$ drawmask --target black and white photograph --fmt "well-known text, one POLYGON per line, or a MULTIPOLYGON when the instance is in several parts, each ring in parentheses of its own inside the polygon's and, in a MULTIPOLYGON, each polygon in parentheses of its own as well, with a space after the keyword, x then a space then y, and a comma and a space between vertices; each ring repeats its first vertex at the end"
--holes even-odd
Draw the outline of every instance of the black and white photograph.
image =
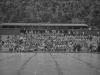
POLYGON ((100 0, 0 0, 0 75, 100 75, 100 0))

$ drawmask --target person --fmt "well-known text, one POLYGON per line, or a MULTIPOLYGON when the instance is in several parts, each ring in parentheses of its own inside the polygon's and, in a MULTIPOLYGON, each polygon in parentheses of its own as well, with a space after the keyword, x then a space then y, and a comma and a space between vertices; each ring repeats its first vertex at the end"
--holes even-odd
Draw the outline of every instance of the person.
POLYGON ((9 51, 12 52, 13 50, 13 46, 10 46, 9 51))
POLYGON ((90 44, 89 48, 90 52, 93 52, 93 44, 90 44))
POLYGON ((92 41, 93 38, 91 34, 89 37, 90 42, 91 41, 92 41))
POLYGON ((77 46, 77 52, 80 52, 81 50, 81 45, 79 44, 77 44, 76 48, 77 46))
POLYGON ((0 51, 2 51, 2 45, 0 41, 0 51))
POLYGON ((99 37, 100 33, 98 31, 97 33, 97 37, 99 37))
POLYGON ((100 42, 98 43, 98 47, 97 51, 100 52, 100 42))
POLYGON ((76 52, 76 48, 78 48, 76 46, 78 45, 74 44, 73 47, 73 51, 76 52))
POLYGON ((82 34, 84 37, 84 32, 82 34))
POLYGON ((1 38, 1 34, 0 36, 0 52, 2 49, 1 40, 2 42, 1 38))

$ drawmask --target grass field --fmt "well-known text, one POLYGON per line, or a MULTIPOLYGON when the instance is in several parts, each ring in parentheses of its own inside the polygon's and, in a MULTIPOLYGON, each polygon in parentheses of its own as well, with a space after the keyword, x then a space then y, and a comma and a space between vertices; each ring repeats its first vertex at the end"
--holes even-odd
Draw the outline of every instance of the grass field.
POLYGON ((90 53, 0 53, 0 75, 100 75, 100 54, 90 53))

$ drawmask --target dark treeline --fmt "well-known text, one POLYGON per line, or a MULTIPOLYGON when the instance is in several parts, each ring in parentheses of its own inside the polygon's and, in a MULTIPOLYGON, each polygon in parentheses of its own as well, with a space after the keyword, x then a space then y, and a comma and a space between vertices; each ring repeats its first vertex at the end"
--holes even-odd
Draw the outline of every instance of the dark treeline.
POLYGON ((30 23, 28 22, 35 23, 85 23, 89 25, 99 25, 100 23, 100 0, 0 0, 0 22, 3 23, 1 22, 6 22, 10 23, 11 22, 15 23, 16 22, 21 23, 19 22, 24 23, 30 23))

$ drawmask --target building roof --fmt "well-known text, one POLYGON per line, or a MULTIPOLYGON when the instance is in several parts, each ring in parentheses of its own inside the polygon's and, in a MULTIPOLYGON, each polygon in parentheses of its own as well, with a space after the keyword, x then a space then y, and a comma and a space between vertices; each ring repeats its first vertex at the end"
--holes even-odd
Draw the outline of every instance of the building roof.
POLYGON ((6 25, 11 26, 89 26, 86 24, 55 24, 43 23, 3 23, 0 25, 4 26, 8 26, 6 25))

